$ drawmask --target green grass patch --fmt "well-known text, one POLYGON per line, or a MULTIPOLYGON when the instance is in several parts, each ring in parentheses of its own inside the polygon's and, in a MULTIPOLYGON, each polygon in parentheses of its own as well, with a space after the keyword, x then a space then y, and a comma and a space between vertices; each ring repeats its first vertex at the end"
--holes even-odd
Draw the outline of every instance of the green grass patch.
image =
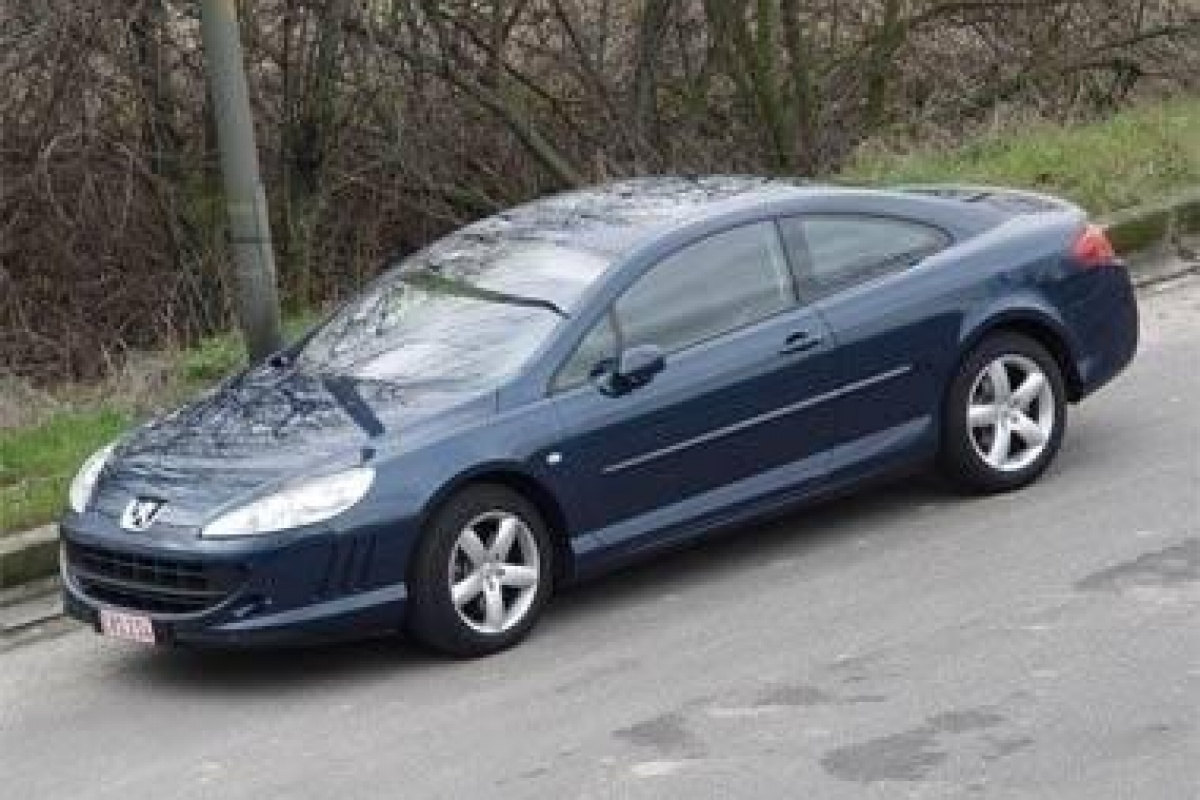
POLYGON ((93 452, 116 437, 132 423, 130 413, 114 407, 89 411, 66 411, 55 414, 33 427, 0 431, 0 533, 21 530, 48 522, 60 513, 64 505, 69 484, 80 464, 93 452))
POLYGON ((1159 201, 1200 184, 1200 99, 1191 98, 1134 107, 1101 122, 1064 126, 1043 123, 1002 129, 980 135, 960 147, 949 149, 871 143, 856 154, 840 178, 850 182, 879 184, 934 183, 938 182, 996 184, 1047 192, 1064 196, 1099 214, 1159 201))
POLYGON ((240 337, 232 332, 209 337, 203 340, 194 347, 182 352, 178 367, 181 377, 185 383, 202 385, 212 383, 242 368, 246 363, 246 353, 240 337))
MULTIPOLYGON (((230 332, 209 337, 182 353, 179 364, 180 377, 189 385, 208 385, 243 368, 247 361, 246 354, 240 335, 230 332)), ((283 321, 283 332, 285 341, 294 341, 302 336, 322 318, 315 312, 303 312, 289 315, 283 321)))

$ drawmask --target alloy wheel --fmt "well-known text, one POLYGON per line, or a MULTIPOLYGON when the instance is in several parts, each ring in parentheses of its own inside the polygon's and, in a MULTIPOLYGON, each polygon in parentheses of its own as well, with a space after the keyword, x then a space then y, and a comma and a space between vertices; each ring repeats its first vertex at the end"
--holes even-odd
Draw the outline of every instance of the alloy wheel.
POLYGON ((486 634, 503 634, 521 623, 534 603, 541 580, 541 561, 535 537, 527 524, 518 515, 505 511, 494 511, 477 516, 463 528, 451 552, 448 578, 452 603, 461 620, 475 631, 486 634))
POLYGON ((1055 402, 1052 383, 1035 361, 1023 355, 1009 354, 996 358, 979 373, 970 392, 967 419, 969 436, 976 453, 991 468, 1004 472, 1015 472, 1025 469, 1040 457, 1049 444, 1055 424, 1055 402))

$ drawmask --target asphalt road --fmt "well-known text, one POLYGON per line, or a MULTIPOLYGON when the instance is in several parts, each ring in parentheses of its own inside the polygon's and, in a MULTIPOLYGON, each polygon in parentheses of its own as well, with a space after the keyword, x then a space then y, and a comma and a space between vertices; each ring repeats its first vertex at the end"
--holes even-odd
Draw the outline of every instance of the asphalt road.
POLYGON ((1170 798, 1200 798, 1200 290, 1195 277, 1143 293, 1144 346, 1131 372, 1075 412, 1059 463, 1039 485, 1018 494, 980 500, 959 499, 929 481, 910 481, 722 538, 609 578, 561 597, 532 640, 509 654, 475 663, 442 662, 393 641, 310 652, 226 656, 157 652, 111 642, 77 629, 0 654, 0 798, 36 798, 645 798, 1170 798))

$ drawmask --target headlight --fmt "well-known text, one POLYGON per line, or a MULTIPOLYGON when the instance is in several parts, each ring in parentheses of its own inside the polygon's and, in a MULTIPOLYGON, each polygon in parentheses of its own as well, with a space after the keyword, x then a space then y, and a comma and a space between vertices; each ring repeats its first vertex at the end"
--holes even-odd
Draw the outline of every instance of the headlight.
POLYGON ((96 452, 87 459, 74 478, 69 490, 69 506, 75 513, 84 513, 90 501, 97 481, 101 472, 114 450, 115 444, 111 444, 96 452))
POLYGON ((374 469, 361 467, 332 475, 306 480, 287 486, 275 493, 224 514, 203 529, 202 536, 206 538, 225 538, 255 536, 318 523, 332 518, 350 509, 366 495, 374 480, 374 469))

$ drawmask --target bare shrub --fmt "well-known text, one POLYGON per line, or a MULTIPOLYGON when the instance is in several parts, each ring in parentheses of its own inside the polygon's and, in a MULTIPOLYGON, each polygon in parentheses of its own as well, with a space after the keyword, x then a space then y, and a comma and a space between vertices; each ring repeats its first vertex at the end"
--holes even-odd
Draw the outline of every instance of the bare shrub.
MULTIPOLYGON (((948 142, 1000 115, 1028 113, 1066 119, 1103 115, 1139 96, 1195 90, 1200 68, 1196 0, 692 0, 326 0, 263 0, 243 5, 248 58, 285 298, 303 307, 335 300, 368 278, 389 254, 414 248, 449 227, 545 191, 612 177, 653 172, 758 172, 815 175, 831 172, 865 139, 892 130, 948 142)), ((214 193, 212 138, 194 5, 180 0, 7 0, 0 9, 0 276, 0 371, 42 378, 101 376, 129 350, 191 339, 228 324, 222 220, 214 193)))

